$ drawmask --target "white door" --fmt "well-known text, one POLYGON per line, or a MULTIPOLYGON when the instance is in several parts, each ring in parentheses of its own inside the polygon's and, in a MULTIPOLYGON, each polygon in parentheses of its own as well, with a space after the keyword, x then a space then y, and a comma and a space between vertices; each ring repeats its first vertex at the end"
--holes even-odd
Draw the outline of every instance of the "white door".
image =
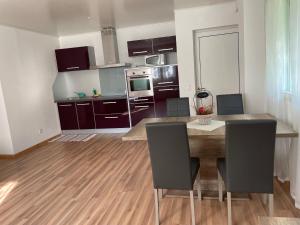
POLYGON ((196 38, 197 56, 196 63, 198 68, 197 81, 198 82, 197 86, 208 89, 214 96, 222 94, 229 94, 240 93, 240 81, 239 58, 239 34, 236 30, 238 29, 233 29, 226 31, 223 30, 207 33, 202 33, 200 32, 196 34, 196 38))

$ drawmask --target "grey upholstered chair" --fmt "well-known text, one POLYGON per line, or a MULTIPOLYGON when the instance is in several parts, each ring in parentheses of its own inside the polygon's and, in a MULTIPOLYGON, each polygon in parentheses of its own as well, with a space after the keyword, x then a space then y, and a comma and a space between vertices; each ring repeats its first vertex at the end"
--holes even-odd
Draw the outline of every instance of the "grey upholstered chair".
POLYGON ((199 169, 200 167, 200 163, 198 158, 190 158, 190 152, 186 124, 181 122, 177 122, 173 123, 158 123, 146 124, 146 128, 153 176, 153 180, 155 201, 156 225, 160 224, 159 215, 159 190, 167 189, 180 190, 188 190, 190 194, 190 198, 192 219, 192 225, 195 225, 195 215, 193 189, 194 183, 197 185, 198 197, 201 200, 200 177, 199 169))
POLYGON ((189 102, 189 98, 185 97, 186 98, 173 98, 167 99, 167 116, 170 117, 183 117, 190 116, 190 109, 189 102))
POLYGON ((240 114, 244 114, 243 101, 242 95, 240 94, 231 94, 227 95, 218 95, 216 96, 217 100, 217 109, 218 115, 227 115, 240 114))
POLYGON ((268 194, 269 204, 269 214, 273 216, 273 186, 274 158, 276 129, 276 121, 272 120, 240 120, 238 121, 227 121, 226 124, 225 151, 225 159, 219 159, 217 163, 219 182, 219 200, 223 201, 222 181, 222 177, 225 183, 225 188, 227 192, 228 214, 228 225, 232 225, 231 200, 231 192, 244 193, 261 193, 268 194))

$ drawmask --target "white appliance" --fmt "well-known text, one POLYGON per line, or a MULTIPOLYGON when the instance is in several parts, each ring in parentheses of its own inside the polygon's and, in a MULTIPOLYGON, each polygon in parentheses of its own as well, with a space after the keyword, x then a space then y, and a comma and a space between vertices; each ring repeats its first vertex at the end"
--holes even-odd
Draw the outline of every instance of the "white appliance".
POLYGON ((166 60, 166 55, 162 54, 159 54, 155 55, 145 56, 145 65, 148 66, 156 66, 165 65, 167 63, 166 60))
POLYGON ((128 92, 128 96, 131 98, 138 97, 154 96, 153 85, 153 69, 149 67, 139 67, 137 68, 132 68, 125 70, 126 74, 128 92))

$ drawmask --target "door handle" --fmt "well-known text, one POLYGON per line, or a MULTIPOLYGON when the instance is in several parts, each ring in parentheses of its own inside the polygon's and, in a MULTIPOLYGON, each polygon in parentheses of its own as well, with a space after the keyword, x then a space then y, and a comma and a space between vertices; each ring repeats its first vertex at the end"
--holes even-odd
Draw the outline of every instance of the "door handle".
POLYGON ((75 67, 69 67, 65 69, 69 70, 77 69, 81 68, 77 66, 75 67))
POLYGON ((135 108, 150 108, 150 106, 135 106, 135 108))
POLYGON ((118 102, 103 102, 103 104, 116 104, 118 102))
POLYGON ((168 51, 174 50, 174 48, 166 48, 162 49, 158 49, 159 52, 168 51))
POLYGON ((120 118, 116 116, 114 117, 103 117, 106 119, 116 119, 120 118))
POLYGON ((148 101, 148 99, 135 99, 134 102, 137 102, 148 101))
POLYGON ((81 104, 77 104, 77 106, 89 106, 91 104, 89 103, 85 103, 81 104))

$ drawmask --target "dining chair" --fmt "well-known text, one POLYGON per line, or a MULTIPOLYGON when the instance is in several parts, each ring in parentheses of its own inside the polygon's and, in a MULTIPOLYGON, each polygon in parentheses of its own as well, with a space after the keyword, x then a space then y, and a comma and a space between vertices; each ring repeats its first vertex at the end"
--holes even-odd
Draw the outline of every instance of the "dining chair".
POLYGON ((228 225, 232 225, 231 197, 231 193, 260 193, 268 195, 269 205, 269 215, 273 216, 273 185, 274 163, 275 140, 276 132, 276 126, 277 122, 273 120, 238 120, 236 121, 226 121, 225 142, 225 159, 218 159, 217 164, 218 172, 219 194, 219 200, 223 202, 223 187, 222 180, 224 181, 227 194, 228 220, 228 225))
POLYGON ((218 115, 229 115, 240 114, 244 114, 243 101, 242 95, 240 94, 230 94, 226 95, 218 95, 216 96, 217 100, 217 111, 218 115))
POLYGON ((175 122, 171 123, 154 123, 146 124, 146 129, 149 149, 152 169, 155 203, 156 225, 160 225, 159 208, 159 190, 165 189, 174 190, 189 190, 190 198, 192 225, 195 225, 195 219, 194 196, 193 191, 194 183, 197 188, 198 198, 201 199, 200 177, 200 162, 198 158, 191 158, 190 153, 187 130, 186 124, 182 122, 175 122))
POLYGON ((183 98, 171 98, 167 99, 167 116, 170 117, 185 117, 190 116, 190 109, 189 102, 189 98, 185 97, 183 98))

